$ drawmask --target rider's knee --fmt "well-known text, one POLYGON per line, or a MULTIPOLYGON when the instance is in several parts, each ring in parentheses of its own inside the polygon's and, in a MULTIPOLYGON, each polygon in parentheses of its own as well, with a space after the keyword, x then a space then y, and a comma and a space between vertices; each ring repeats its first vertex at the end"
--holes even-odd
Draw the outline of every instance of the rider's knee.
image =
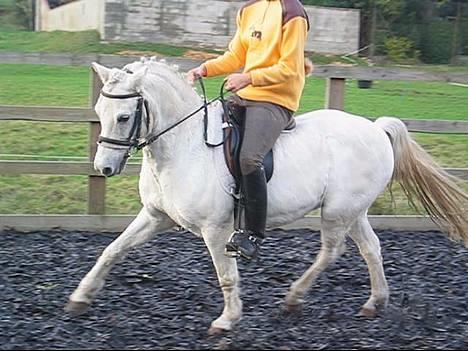
POLYGON ((241 156, 239 160, 242 175, 247 175, 253 172, 259 168, 262 167, 262 161, 257 158, 249 156, 245 156, 243 157, 241 153, 241 156))

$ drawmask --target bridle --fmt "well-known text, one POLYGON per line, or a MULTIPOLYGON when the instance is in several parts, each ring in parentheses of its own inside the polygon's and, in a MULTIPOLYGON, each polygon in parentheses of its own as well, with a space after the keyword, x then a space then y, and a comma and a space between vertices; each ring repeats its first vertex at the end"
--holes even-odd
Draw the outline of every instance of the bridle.
POLYGON ((134 121, 128 137, 124 140, 122 140, 105 137, 101 135, 98 138, 98 145, 104 142, 112 145, 125 146, 130 149, 134 148, 138 148, 141 132, 142 123, 143 115, 143 109, 144 107, 146 118, 145 118, 147 130, 149 126, 148 104, 141 94, 137 92, 129 94, 119 95, 115 95, 107 93, 101 90, 101 95, 107 98, 114 99, 123 99, 138 98, 134 121))
POLYGON ((111 94, 101 90, 101 95, 107 98, 114 99, 123 99, 138 98, 134 121, 128 137, 124 140, 110 138, 100 135, 98 138, 98 144, 105 143, 112 145, 123 146, 127 147, 127 156, 130 156, 132 149, 140 150, 156 141, 162 136, 195 115, 202 110, 204 110, 204 136, 205 144, 210 147, 217 147, 223 145, 224 140, 218 144, 212 144, 208 142, 207 130, 208 128, 208 106, 217 100, 221 100, 224 107, 224 83, 222 84, 220 95, 212 100, 208 101, 206 97, 206 92, 204 84, 201 78, 198 79, 202 88, 203 96, 203 105, 174 124, 160 132, 156 134, 149 134, 142 141, 141 134, 143 115, 143 111, 145 116, 145 120, 147 131, 149 128, 149 112, 148 103, 141 93, 137 92, 128 94, 118 95, 111 94))

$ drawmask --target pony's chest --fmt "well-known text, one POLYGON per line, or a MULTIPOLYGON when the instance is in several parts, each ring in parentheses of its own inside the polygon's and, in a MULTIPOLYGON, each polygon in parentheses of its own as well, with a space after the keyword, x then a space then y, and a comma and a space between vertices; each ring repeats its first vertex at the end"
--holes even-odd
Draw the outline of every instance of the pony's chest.
POLYGON ((218 197, 210 195, 214 193, 216 188, 216 178, 210 176, 208 170, 204 173, 198 172, 190 172, 190 176, 185 172, 173 170, 167 173, 155 175, 149 167, 142 167, 139 186, 140 196, 143 206, 147 209, 149 213, 162 212, 168 215, 174 222, 196 234, 200 233, 200 226, 209 224, 216 221, 217 216, 213 208, 213 199, 218 197))

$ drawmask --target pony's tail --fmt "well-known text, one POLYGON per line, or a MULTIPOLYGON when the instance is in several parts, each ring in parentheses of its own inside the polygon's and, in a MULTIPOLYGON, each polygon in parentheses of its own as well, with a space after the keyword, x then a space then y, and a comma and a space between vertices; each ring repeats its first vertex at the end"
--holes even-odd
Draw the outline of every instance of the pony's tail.
POLYGON ((452 176, 438 166, 429 154, 422 149, 411 137, 404 123, 397 118, 384 117, 377 119, 375 123, 383 129, 390 138, 393 147, 395 162, 393 179, 399 182, 410 202, 414 205, 413 198, 416 196, 433 221, 446 231, 451 239, 464 242, 465 246, 468 246, 468 194, 457 184, 458 179, 452 176))

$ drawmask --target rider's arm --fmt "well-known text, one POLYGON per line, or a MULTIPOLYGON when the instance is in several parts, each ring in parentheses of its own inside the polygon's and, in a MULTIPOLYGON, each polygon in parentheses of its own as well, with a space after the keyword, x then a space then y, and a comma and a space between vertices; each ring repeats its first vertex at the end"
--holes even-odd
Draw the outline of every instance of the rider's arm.
POLYGON ((235 72, 241 68, 245 66, 246 50, 242 43, 240 36, 240 13, 238 13, 237 18, 237 30, 235 35, 231 41, 229 45, 228 50, 221 56, 215 59, 206 61, 204 65, 208 77, 227 74, 235 72))
POLYGON ((252 70, 250 73, 253 86, 263 86, 272 85, 285 82, 304 71, 304 54, 307 32, 307 21, 302 17, 296 17, 284 25, 282 40, 281 45, 280 60, 275 64, 269 67, 252 70))

